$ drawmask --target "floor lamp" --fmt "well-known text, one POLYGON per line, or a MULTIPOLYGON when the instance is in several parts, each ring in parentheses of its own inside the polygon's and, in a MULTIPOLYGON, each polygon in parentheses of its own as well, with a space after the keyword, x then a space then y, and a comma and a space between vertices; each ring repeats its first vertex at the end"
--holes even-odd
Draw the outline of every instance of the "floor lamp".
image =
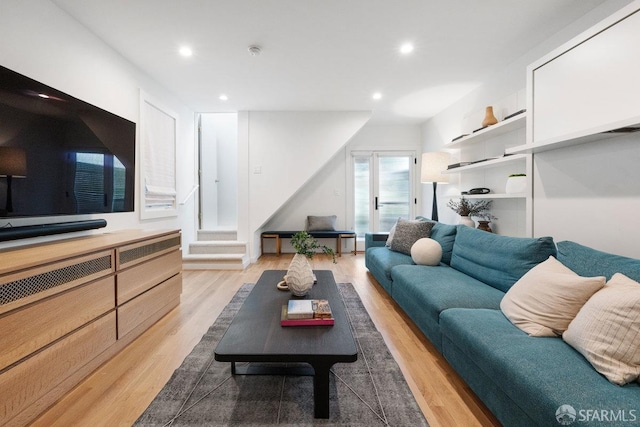
POLYGON ((13 211, 12 200, 12 177, 18 177, 22 178, 26 177, 26 154, 23 149, 16 147, 6 147, 0 146, 0 176, 6 177, 7 185, 5 206, 4 209, 0 209, 0 213, 6 216, 13 211))
POLYGON ((436 192, 438 182, 439 183, 449 183, 449 175, 443 174, 441 172, 447 170, 450 158, 449 152, 428 152, 422 154, 421 175, 421 183, 433 183, 433 191, 432 220, 438 221, 438 214, 436 192))

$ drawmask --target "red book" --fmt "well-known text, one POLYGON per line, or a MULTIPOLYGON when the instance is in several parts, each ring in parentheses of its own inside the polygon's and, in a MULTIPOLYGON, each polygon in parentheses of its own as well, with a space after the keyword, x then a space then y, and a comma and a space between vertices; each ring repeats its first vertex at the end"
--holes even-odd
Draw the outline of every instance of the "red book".
POLYGON ((334 325, 334 318, 319 318, 297 319, 288 319, 287 314, 287 305, 283 305, 281 315, 281 326, 330 326, 334 325))

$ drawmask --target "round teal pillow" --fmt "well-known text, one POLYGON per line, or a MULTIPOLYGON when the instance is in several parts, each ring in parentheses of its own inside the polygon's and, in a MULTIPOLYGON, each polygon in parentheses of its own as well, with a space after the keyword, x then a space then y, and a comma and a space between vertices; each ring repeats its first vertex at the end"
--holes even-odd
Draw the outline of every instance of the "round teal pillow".
POLYGON ((442 258, 442 248, 439 242, 430 238, 421 238, 414 243, 411 248, 411 256, 414 263, 420 265, 435 266, 439 264, 442 258))

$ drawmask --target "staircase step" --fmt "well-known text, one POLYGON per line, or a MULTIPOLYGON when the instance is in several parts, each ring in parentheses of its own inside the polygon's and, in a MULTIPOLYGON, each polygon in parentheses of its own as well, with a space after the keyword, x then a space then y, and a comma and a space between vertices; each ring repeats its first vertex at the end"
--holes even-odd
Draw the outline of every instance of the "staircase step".
POLYGON ((215 230, 198 230, 197 235, 198 241, 223 241, 233 241, 237 240, 237 230, 233 229, 217 229, 215 230))
POLYGON ((249 257, 245 254, 187 254, 183 256, 183 270, 244 270, 249 264, 249 257))
POLYGON ((246 253, 247 247, 247 243, 238 241, 198 241, 189 244, 189 254, 242 254, 246 253))

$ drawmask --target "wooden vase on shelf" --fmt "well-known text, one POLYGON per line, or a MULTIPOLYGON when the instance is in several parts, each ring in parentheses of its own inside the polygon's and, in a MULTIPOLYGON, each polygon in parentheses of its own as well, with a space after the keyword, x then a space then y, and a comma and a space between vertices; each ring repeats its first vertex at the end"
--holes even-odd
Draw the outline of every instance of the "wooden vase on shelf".
POLYGON ((488 232, 492 232, 492 230, 489 225, 489 222, 491 221, 480 220, 479 219, 477 228, 488 232))
POLYGON ((493 112, 493 107, 491 106, 487 106, 486 108, 484 121, 483 119, 482 124, 483 128, 484 127, 493 125, 497 123, 498 123, 498 121, 493 112))

